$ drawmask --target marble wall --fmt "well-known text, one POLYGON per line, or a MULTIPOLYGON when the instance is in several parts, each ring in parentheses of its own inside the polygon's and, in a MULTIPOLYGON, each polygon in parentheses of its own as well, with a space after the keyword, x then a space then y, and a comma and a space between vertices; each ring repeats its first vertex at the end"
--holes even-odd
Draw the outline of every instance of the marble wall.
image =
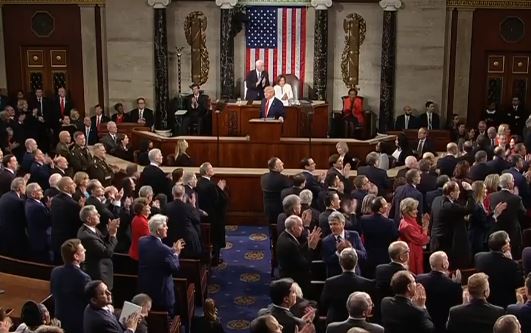
POLYGON ((4 43, 3 19, 2 10, 1 5, 0 8, 0 89, 7 89, 7 83, 5 58, 4 43))

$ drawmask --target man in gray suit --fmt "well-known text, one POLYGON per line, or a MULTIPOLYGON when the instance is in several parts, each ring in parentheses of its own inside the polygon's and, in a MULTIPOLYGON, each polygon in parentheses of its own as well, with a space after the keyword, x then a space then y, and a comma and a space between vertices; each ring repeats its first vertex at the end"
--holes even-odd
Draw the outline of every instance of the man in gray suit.
POLYGON ((383 333, 384 329, 382 326, 367 322, 366 318, 372 313, 373 303, 368 293, 356 291, 350 294, 347 301, 347 308, 349 315, 347 320, 340 322, 335 322, 328 325, 326 333, 343 333, 354 327, 361 328, 370 333, 383 333))
POLYGON ((106 151, 112 154, 114 153, 118 146, 117 139, 117 126, 115 122, 111 121, 107 122, 107 127, 108 133, 103 136, 100 140, 100 141, 105 147, 106 151))

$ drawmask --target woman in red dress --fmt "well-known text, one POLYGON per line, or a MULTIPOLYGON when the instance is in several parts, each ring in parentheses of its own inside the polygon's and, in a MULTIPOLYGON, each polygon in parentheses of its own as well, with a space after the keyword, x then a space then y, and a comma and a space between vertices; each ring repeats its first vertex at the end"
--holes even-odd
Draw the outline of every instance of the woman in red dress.
POLYGON ((138 242, 141 236, 149 236, 148 217, 150 216, 151 212, 149 204, 147 200, 143 198, 137 198, 133 203, 133 211, 135 215, 131 223, 131 245, 128 253, 131 258, 137 261, 139 260, 139 255, 138 242))
POLYGON ((343 103, 343 117, 345 122, 350 127, 352 132, 355 127, 355 124, 359 124, 359 126, 363 126, 365 122, 364 118, 363 109, 363 98, 358 96, 358 92, 356 88, 351 88, 348 92, 348 97, 344 98, 343 103))
POLYGON ((422 227, 418 225, 417 221, 418 207, 418 201, 412 198, 406 198, 400 202, 400 209, 403 217, 399 226, 399 235, 401 240, 407 243, 410 249, 409 263, 408 264, 409 271, 415 274, 419 274, 423 273, 424 266, 423 259, 423 247, 429 243, 429 236, 427 236, 429 219, 423 219, 423 223, 422 227))

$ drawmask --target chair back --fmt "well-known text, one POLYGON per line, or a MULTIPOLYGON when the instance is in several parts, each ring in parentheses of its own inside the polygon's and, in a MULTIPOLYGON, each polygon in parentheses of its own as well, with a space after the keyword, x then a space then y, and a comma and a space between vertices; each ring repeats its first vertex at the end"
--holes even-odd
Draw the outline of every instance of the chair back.
POLYGON ((292 88, 293 94, 295 100, 299 100, 301 98, 302 92, 302 87, 300 87, 300 81, 298 77, 296 75, 292 74, 285 74, 286 79, 286 83, 290 84, 292 88))

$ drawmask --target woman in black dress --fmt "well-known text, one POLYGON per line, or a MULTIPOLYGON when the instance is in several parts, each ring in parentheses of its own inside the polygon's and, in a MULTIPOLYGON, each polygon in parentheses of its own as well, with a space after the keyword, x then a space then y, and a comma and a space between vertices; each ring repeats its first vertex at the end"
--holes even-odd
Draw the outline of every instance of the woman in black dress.
POLYGON ((188 153, 186 152, 189 146, 186 140, 183 139, 179 139, 176 146, 175 151, 175 165, 177 166, 186 167, 190 167, 195 165, 194 161, 192 159, 188 153))
POLYGON ((117 143, 118 145, 114 153, 115 156, 128 161, 133 162, 134 158, 134 155, 132 150, 130 149, 129 144, 129 139, 127 135, 119 133, 117 137, 117 143))

